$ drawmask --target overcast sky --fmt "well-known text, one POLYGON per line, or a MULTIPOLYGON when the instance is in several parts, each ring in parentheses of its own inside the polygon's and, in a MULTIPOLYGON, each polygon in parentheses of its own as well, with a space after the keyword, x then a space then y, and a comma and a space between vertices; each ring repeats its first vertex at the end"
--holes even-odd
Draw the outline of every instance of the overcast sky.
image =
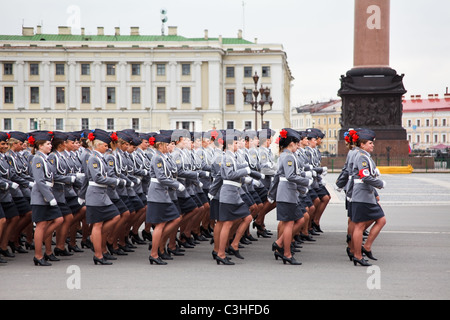
MULTIPOLYGON (((85 28, 87 34, 96 34, 98 26, 103 26, 106 34, 114 34, 114 27, 121 27, 121 34, 129 34, 130 26, 140 26, 140 34, 157 35, 161 33, 160 9, 167 8, 168 26, 177 26, 179 35, 190 37, 202 37, 206 28, 210 37, 235 37, 240 29, 244 29, 244 37, 252 42, 257 37, 259 43, 282 43, 288 56, 288 63, 294 77, 292 92, 292 106, 338 98, 337 93, 340 87, 340 77, 353 67, 353 42, 354 0, 245 0, 245 7, 242 0, 129 0, 125 1, 109 0, 14 0, 2 2, 2 17, 0 21, 0 34, 21 34, 22 25, 33 27, 43 24, 43 33, 57 33, 57 27, 78 23, 85 28), (73 5, 79 9, 79 19, 74 19, 73 5)), ((409 95, 418 94, 425 96, 431 93, 442 95, 450 84, 450 0, 391 0, 391 33, 390 66, 400 74, 405 73, 404 83, 409 95)), ((79 34, 75 28, 72 33, 79 34)))

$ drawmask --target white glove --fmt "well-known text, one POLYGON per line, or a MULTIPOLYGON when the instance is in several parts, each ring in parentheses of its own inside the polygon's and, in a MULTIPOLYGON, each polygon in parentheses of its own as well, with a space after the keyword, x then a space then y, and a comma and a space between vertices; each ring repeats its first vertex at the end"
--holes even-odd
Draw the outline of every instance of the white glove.
POLYGON ((135 183, 134 185, 134 182, 131 182, 130 186, 131 188, 134 187, 135 183))
POLYGON ((202 188, 203 187, 203 183, 201 182, 199 182, 199 187, 202 188))
POLYGON ((148 170, 144 169, 144 174, 145 176, 148 175, 148 170))
POLYGON ((213 200, 214 196, 212 194, 208 193, 208 198, 211 200, 213 200))
POLYGON ((182 192, 186 190, 184 189, 186 189, 184 185, 180 183, 178 189, 178 191, 182 192))
POLYGON ((35 184, 35 182, 29 182, 29 187, 32 188, 35 184))
POLYGON ((323 167, 323 169, 322 176, 323 176, 327 175, 328 171, 328 168, 327 167, 323 167))
POLYGON ((57 206, 57 200, 55 199, 53 199, 49 202, 50 206, 57 206))
POLYGON ((312 172, 310 171, 304 171, 304 177, 306 178, 310 178, 308 179, 312 178, 312 172))
POLYGON ((262 186, 262 182, 257 180, 253 180, 252 183, 253 185, 257 187, 261 187, 262 186))
POLYGON ((82 205, 85 203, 85 200, 81 198, 78 198, 78 202, 81 206, 82 205))
POLYGON ((139 185, 141 184, 141 179, 140 178, 136 178, 137 181, 136 184, 139 185))
POLYGON ((12 182, 11 187, 12 189, 16 190, 19 186, 20 185, 14 182, 12 182))
POLYGON ((250 167, 246 167, 247 174, 250 174, 251 172, 251 171, 250 167))
POLYGON ((244 183, 247 184, 251 184, 253 180, 251 177, 244 177, 244 183))
POLYGON ((383 184, 382 188, 383 190, 386 186, 386 181, 382 180, 383 184))
POLYGON ((76 176, 72 176, 71 179, 71 183, 73 184, 75 182, 76 178, 76 176))
POLYGON ((262 174, 261 172, 261 179, 265 179, 265 174, 262 174))
POLYGON ((78 172, 77 174, 76 172, 76 178, 80 179, 84 177, 86 175, 83 173, 78 172))
POLYGON ((317 177, 317 172, 314 170, 310 171, 312 172, 312 175, 313 177, 317 177))
POLYGON ((314 180, 313 179, 309 179, 308 187, 310 187, 313 183, 314 180))
POLYGON ((274 203, 274 200, 268 197, 267 199, 270 204, 274 203))
POLYGON ((376 176, 380 176, 381 174, 379 169, 377 167, 375 170, 375 174, 376 176))
POLYGON ((342 188, 338 188, 337 185, 334 185, 334 189, 338 192, 341 192, 342 190, 342 188))

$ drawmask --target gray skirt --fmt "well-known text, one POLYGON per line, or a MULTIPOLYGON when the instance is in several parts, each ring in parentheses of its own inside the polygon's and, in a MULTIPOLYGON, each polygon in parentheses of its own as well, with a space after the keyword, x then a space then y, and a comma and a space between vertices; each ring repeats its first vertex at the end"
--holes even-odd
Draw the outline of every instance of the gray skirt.
POLYGON ((177 219, 180 215, 179 206, 172 202, 170 203, 163 203, 151 202, 147 202, 146 222, 148 223, 157 224, 171 221, 177 219))
POLYGON ((111 204, 111 205, 99 207, 97 206, 87 206, 86 209, 86 220, 87 224, 99 223, 100 222, 105 222, 112 219, 113 218, 118 215, 120 215, 120 213, 117 208, 114 204, 111 204))
POLYGON ((384 212, 379 204, 374 204, 359 202, 351 202, 351 220, 356 223, 360 222, 364 222, 374 220, 376 220, 385 216, 384 212))
POLYGON ((31 205, 32 213, 32 220, 35 224, 36 223, 44 221, 50 221, 63 216, 60 209, 59 206, 41 205, 31 205))
POLYGON ((306 211, 302 205, 293 203, 281 202, 277 202, 276 204, 277 218, 278 221, 296 221, 302 218, 303 218, 304 214, 306 211))
POLYGON ((250 214, 249 208, 247 204, 244 202, 241 204, 232 204, 224 203, 220 202, 219 207, 219 217, 218 221, 233 221, 239 219, 244 218, 250 214))

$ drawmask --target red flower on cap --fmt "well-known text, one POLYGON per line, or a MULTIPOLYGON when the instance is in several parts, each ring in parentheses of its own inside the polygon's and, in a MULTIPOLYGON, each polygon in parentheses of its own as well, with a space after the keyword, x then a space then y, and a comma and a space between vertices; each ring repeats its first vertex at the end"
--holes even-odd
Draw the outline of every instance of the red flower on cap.
POLYGON ((215 131, 211 132, 211 137, 215 139, 217 139, 218 135, 219 136, 218 132, 214 130, 215 131))
POLYGON ((94 136, 93 132, 90 132, 88 136, 88 138, 90 141, 94 141, 95 140, 95 136, 94 136))
POLYGON ((6 133, 6 134, 9 140, 11 137, 12 136, 8 133, 6 133))
POLYGON ((287 137, 288 132, 284 129, 280 132, 280 137, 284 138, 288 138, 287 137))
POLYGON ((221 138, 219 138, 218 141, 218 143, 223 145, 224 144, 224 140, 221 138))
POLYGON ((149 140, 149 144, 153 146, 155 144, 155 140, 157 140, 153 137, 150 137, 149 140))
POLYGON ((32 136, 31 135, 28 139, 28 142, 31 144, 29 145, 34 145, 35 141, 34 137, 32 136))
POLYGON ((116 132, 113 132, 111 135, 112 142, 113 141, 118 141, 118 137, 116 132))
POLYGON ((345 141, 348 143, 352 142, 351 141, 349 137, 350 136, 345 136, 345 141))

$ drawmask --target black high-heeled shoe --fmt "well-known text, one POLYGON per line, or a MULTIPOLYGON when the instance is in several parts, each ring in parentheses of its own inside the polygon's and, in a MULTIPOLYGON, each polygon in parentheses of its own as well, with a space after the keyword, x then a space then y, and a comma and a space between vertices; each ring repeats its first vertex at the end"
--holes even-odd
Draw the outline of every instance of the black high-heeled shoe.
POLYGON ((362 249, 362 253, 366 255, 369 259, 374 260, 378 260, 372 255, 372 251, 369 251, 364 248, 364 246, 362 246, 361 251, 362 249))
POLYGON ((270 235, 267 234, 266 231, 257 230, 257 235, 258 239, 260 237, 267 238, 271 238, 270 235))
POLYGON ((93 256, 93 260, 95 265, 99 264, 98 263, 102 265, 112 265, 112 263, 108 261, 108 260, 104 258, 106 257, 102 257, 101 259, 95 256, 93 256))
POLYGON ((9 241, 8 244, 10 247, 13 253, 15 253, 17 251, 19 253, 28 253, 28 251, 27 251, 19 245, 17 247, 13 242, 9 241))
POLYGON ((55 256, 72 256, 73 254, 69 252, 68 252, 66 248, 65 247, 63 251, 63 249, 55 248, 54 251, 55 256))
POLYGON ((149 261, 152 266, 154 262, 157 265, 167 265, 167 262, 164 261, 160 258, 162 257, 155 258, 151 256, 149 256, 149 261))
POLYGON ((144 230, 142 230, 142 238, 145 240, 147 240, 151 242, 152 240, 152 236, 151 232, 148 232, 144 230))
POLYGON ((217 255, 215 259, 216 259, 217 265, 221 265, 219 264, 221 263, 225 265, 234 265, 235 263, 230 261, 228 257, 222 258, 217 255))
POLYGON ((244 259, 244 257, 240 254, 239 250, 235 250, 232 246, 229 246, 228 251, 230 254, 235 256, 240 259, 244 259))
POLYGON ((316 224, 313 220, 312 223, 312 227, 314 230, 315 231, 320 233, 324 233, 323 232, 320 227, 320 225, 316 224))
POLYGON ((301 265, 302 263, 296 260, 293 255, 289 258, 283 255, 282 257, 283 263, 283 264, 287 264, 285 263, 287 262, 292 265, 301 265))
POLYGON ((46 261, 45 258, 39 259, 38 259, 35 257, 33 257, 33 261, 35 265, 36 266, 40 265, 41 266, 51 266, 52 264, 46 261))
POLYGON ((4 249, 0 249, 0 254, 6 257, 10 258, 14 258, 16 256, 7 249, 3 250, 4 249))
POLYGON ((158 256, 163 260, 173 260, 173 256, 172 258, 171 255, 165 250, 161 253, 158 249, 158 256))
POLYGON ((133 244, 137 244, 142 245, 147 243, 144 240, 140 239, 138 234, 135 234, 130 231, 129 235, 131 239, 131 241, 133 244))
POLYGON ((278 251, 274 251, 274 256, 277 261, 278 259, 279 258, 283 259, 283 254, 278 251))
POLYGON ((71 252, 73 251, 74 252, 80 253, 85 251, 81 249, 75 244, 74 246, 70 245, 68 245, 68 251, 71 252))
POLYGON ((354 266, 358 266, 356 265, 359 264, 362 266, 370 266, 372 265, 365 260, 366 259, 360 258, 362 259, 358 259, 354 257, 353 256, 353 260, 354 266))
POLYGON ((52 262, 60 261, 60 259, 56 258, 56 257, 53 253, 49 255, 48 256, 45 252, 44 257, 44 259, 47 261, 54 261, 52 262))
POLYGON ((272 245, 272 251, 275 251, 273 252, 277 251, 281 253, 284 253, 284 248, 283 248, 279 246, 278 245, 276 242, 273 242, 272 245))
POLYGON ((180 249, 177 244, 175 247, 175 249, 171 249, 168 245, 167 248, 167 252, 171 255, 180 256, 184 256, 184 253, 180 251, 180 249))
POLYGON ((351 261, 352 261, 354 256, 349 247, 347 247, 346 250, 346 252, 350 260, 351 261))

